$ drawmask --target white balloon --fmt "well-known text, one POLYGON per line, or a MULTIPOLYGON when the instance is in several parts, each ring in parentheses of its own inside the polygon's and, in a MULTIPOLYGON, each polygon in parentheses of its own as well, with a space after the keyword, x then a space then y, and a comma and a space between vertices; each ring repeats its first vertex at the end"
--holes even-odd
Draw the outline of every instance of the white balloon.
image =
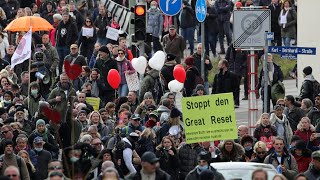
POLYGON ((168 87, 171 93, 172 92, 180 92, 184 86, 184 83, 180 83, 180 82, 176 80, 173 80, 168 83, 168 87))
POLYGON ((140 74, 144 74, 145 72, 145 70, 147 66, 147 61, 145 57, 143 56, 138 57, 140 58, 133 58, 131 62, 132 65, 135 70, 140 74))
POLYGON ((165 62, 166 56, 166 54, 162 51, 157 51, 149 61, 149 66, 152 68, 160 71, 162 68, 165 62))

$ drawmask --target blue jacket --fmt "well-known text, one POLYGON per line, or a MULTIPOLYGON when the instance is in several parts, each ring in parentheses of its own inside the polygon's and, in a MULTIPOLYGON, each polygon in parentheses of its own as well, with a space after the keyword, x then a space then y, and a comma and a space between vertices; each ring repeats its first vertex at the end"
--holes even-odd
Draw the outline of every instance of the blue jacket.
POLYGON ((163 15, 160 10, 161 9, 152 9, 150 8, 147 12, 147 23, 146 32, 148 33, 152 33, 152 36, 157 37, 158 37, 162 35, 163 27, 163 15))

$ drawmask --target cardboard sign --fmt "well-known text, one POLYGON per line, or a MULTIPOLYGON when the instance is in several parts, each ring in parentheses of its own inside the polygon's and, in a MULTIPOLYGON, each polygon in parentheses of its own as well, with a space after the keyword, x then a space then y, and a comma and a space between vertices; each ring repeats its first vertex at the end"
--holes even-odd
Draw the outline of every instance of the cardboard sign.
POLYGON ((222 94, 219 94, 203 96, 190 97, 182 99, 182 107, 184 126, 186 138, 186 143, 190 144, 191 143, 204 142, 216 140, 237 139, 237 128, 234 107, 234 101, 232 93, 226 93, 222 94))

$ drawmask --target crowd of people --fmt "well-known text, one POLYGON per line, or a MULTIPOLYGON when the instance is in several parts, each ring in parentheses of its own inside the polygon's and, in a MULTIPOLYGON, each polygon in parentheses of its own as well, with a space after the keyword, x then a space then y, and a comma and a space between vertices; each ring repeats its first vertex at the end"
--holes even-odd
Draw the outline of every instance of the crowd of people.
MULTIPOLYGON (((176 92, 171 92, 169 82, 175 79, 173 72, 176 65, 182 64, 187 76, 182 93, 185 97, 232 92, 236 109, 240 104, 240 81, 244 77, 244 100, 248 100, 247 77, 247 52, 233 48, 230 21, 233 5, 236 9, 242 6, 270 6, 272 21, 272 30, 275 34, 274 44, 290 46, 291 40, 296 38, 296 3, 288 0, 281 1, 275 0, 248 0, 234 3, 229 0, 207 1, 207 17, 205 21, 205 42, 204 79, 201 79, 201 54, 203 45, 194 41, 195 30, 198 26, 195 16, 195 1, 183 1, 183 7, 177 18, 163 15, 158 6, 158 1, 148 1, 147 22, 147 32, 152 34, 151 54, 146 54, 147 60, 158 50, 166 52, 165 62, 161 70, 147 67, 141 81, 140 91, 129 90, 127 76, 137 72, 131 63, 133 58, 137 56, 128 45, 128 38, 125 33, 119 35, 118 41, 106 38, 108 27, 121 28, 112 12, 108 12, 104 4, 89 0, 82 1, 54 0, 5 0, 0 2, 0 88, 0 122, 1 128, 0 161, 0 178, 29 180, 58 179, 163 179, 167 180, 224 179, 223 175, 209 164, 217 162, 251 162, 272 164, 279 174, 272 179, 314 180, 320 177, 320 153, 319 149, 320 117, 320 94, 316 94, 314 88, 315 81, 311 67, 305 67, 303 71, 305 78, 298 97, 288 95, 282 98, 283 92, 275 92, 275 86, 280 86, 284 78, 281 67, 274 63, 272 54, 268 54, 268 78, 261 71, 256 90, 264 90, 265 80, 269 78, 268 87, 267 106, 256 125, 253 136, 249 135, 249 127, 244 125, 238 127, 238 138, 230 140, 186 144, 183 115, 176 103, 178 97, 176 92), (2 30, 12 21, 22 16, 39 16, 47 20, 55 28, 47 32, 33 32, 32 57, 11 69, 11 59, 21 39, 26 32, 14 33, 2 30), (217 40, 220 44, 221 54, 226 54, 225 59, 219 60, 218 66, 213 67, 209 51, 215 58, 217 40), (120 82, 116 88, 111 84, 107 74, 114 69, 119 72, 120 82), (75 77, 65 63, 80 67, 81 73, 75 77), (209 85, 209 71, 217 67, 218 72, 213 77, 213 83, 209 85), (99 99, 98 107, 87 101, 87 97, 99 99), (188 45, 191 56, 184 57, 188 45), (228 48, 224 49, 224 39, 226 39, 228 48)), ((259 168, 252 175, 252 179, 267 179, 267 173, 259 168)), ((128 1, 113 0, 119 4, 128 8, 128 1)))

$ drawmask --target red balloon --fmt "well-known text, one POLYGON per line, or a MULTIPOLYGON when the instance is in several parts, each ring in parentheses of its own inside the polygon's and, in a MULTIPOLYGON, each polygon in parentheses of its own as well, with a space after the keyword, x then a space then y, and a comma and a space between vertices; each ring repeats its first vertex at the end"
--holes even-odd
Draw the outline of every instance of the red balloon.
POLYGON ((181 64, 177 64, 174 68, 174 69, 180 67, 184 69, 184 66, 181 64))
POLYGON ((115 69, 111 69, 108 73, 107 80, 110 85, 113 89, 117 89, 119 87, 121 80, 121 78, 118 71, 115 69))
POLYGON ((184 68, 180 67, 175 67, 173 71, 173 75, 176 80, 182 83, 184 83, 186 79, 186 72, 184 68))

